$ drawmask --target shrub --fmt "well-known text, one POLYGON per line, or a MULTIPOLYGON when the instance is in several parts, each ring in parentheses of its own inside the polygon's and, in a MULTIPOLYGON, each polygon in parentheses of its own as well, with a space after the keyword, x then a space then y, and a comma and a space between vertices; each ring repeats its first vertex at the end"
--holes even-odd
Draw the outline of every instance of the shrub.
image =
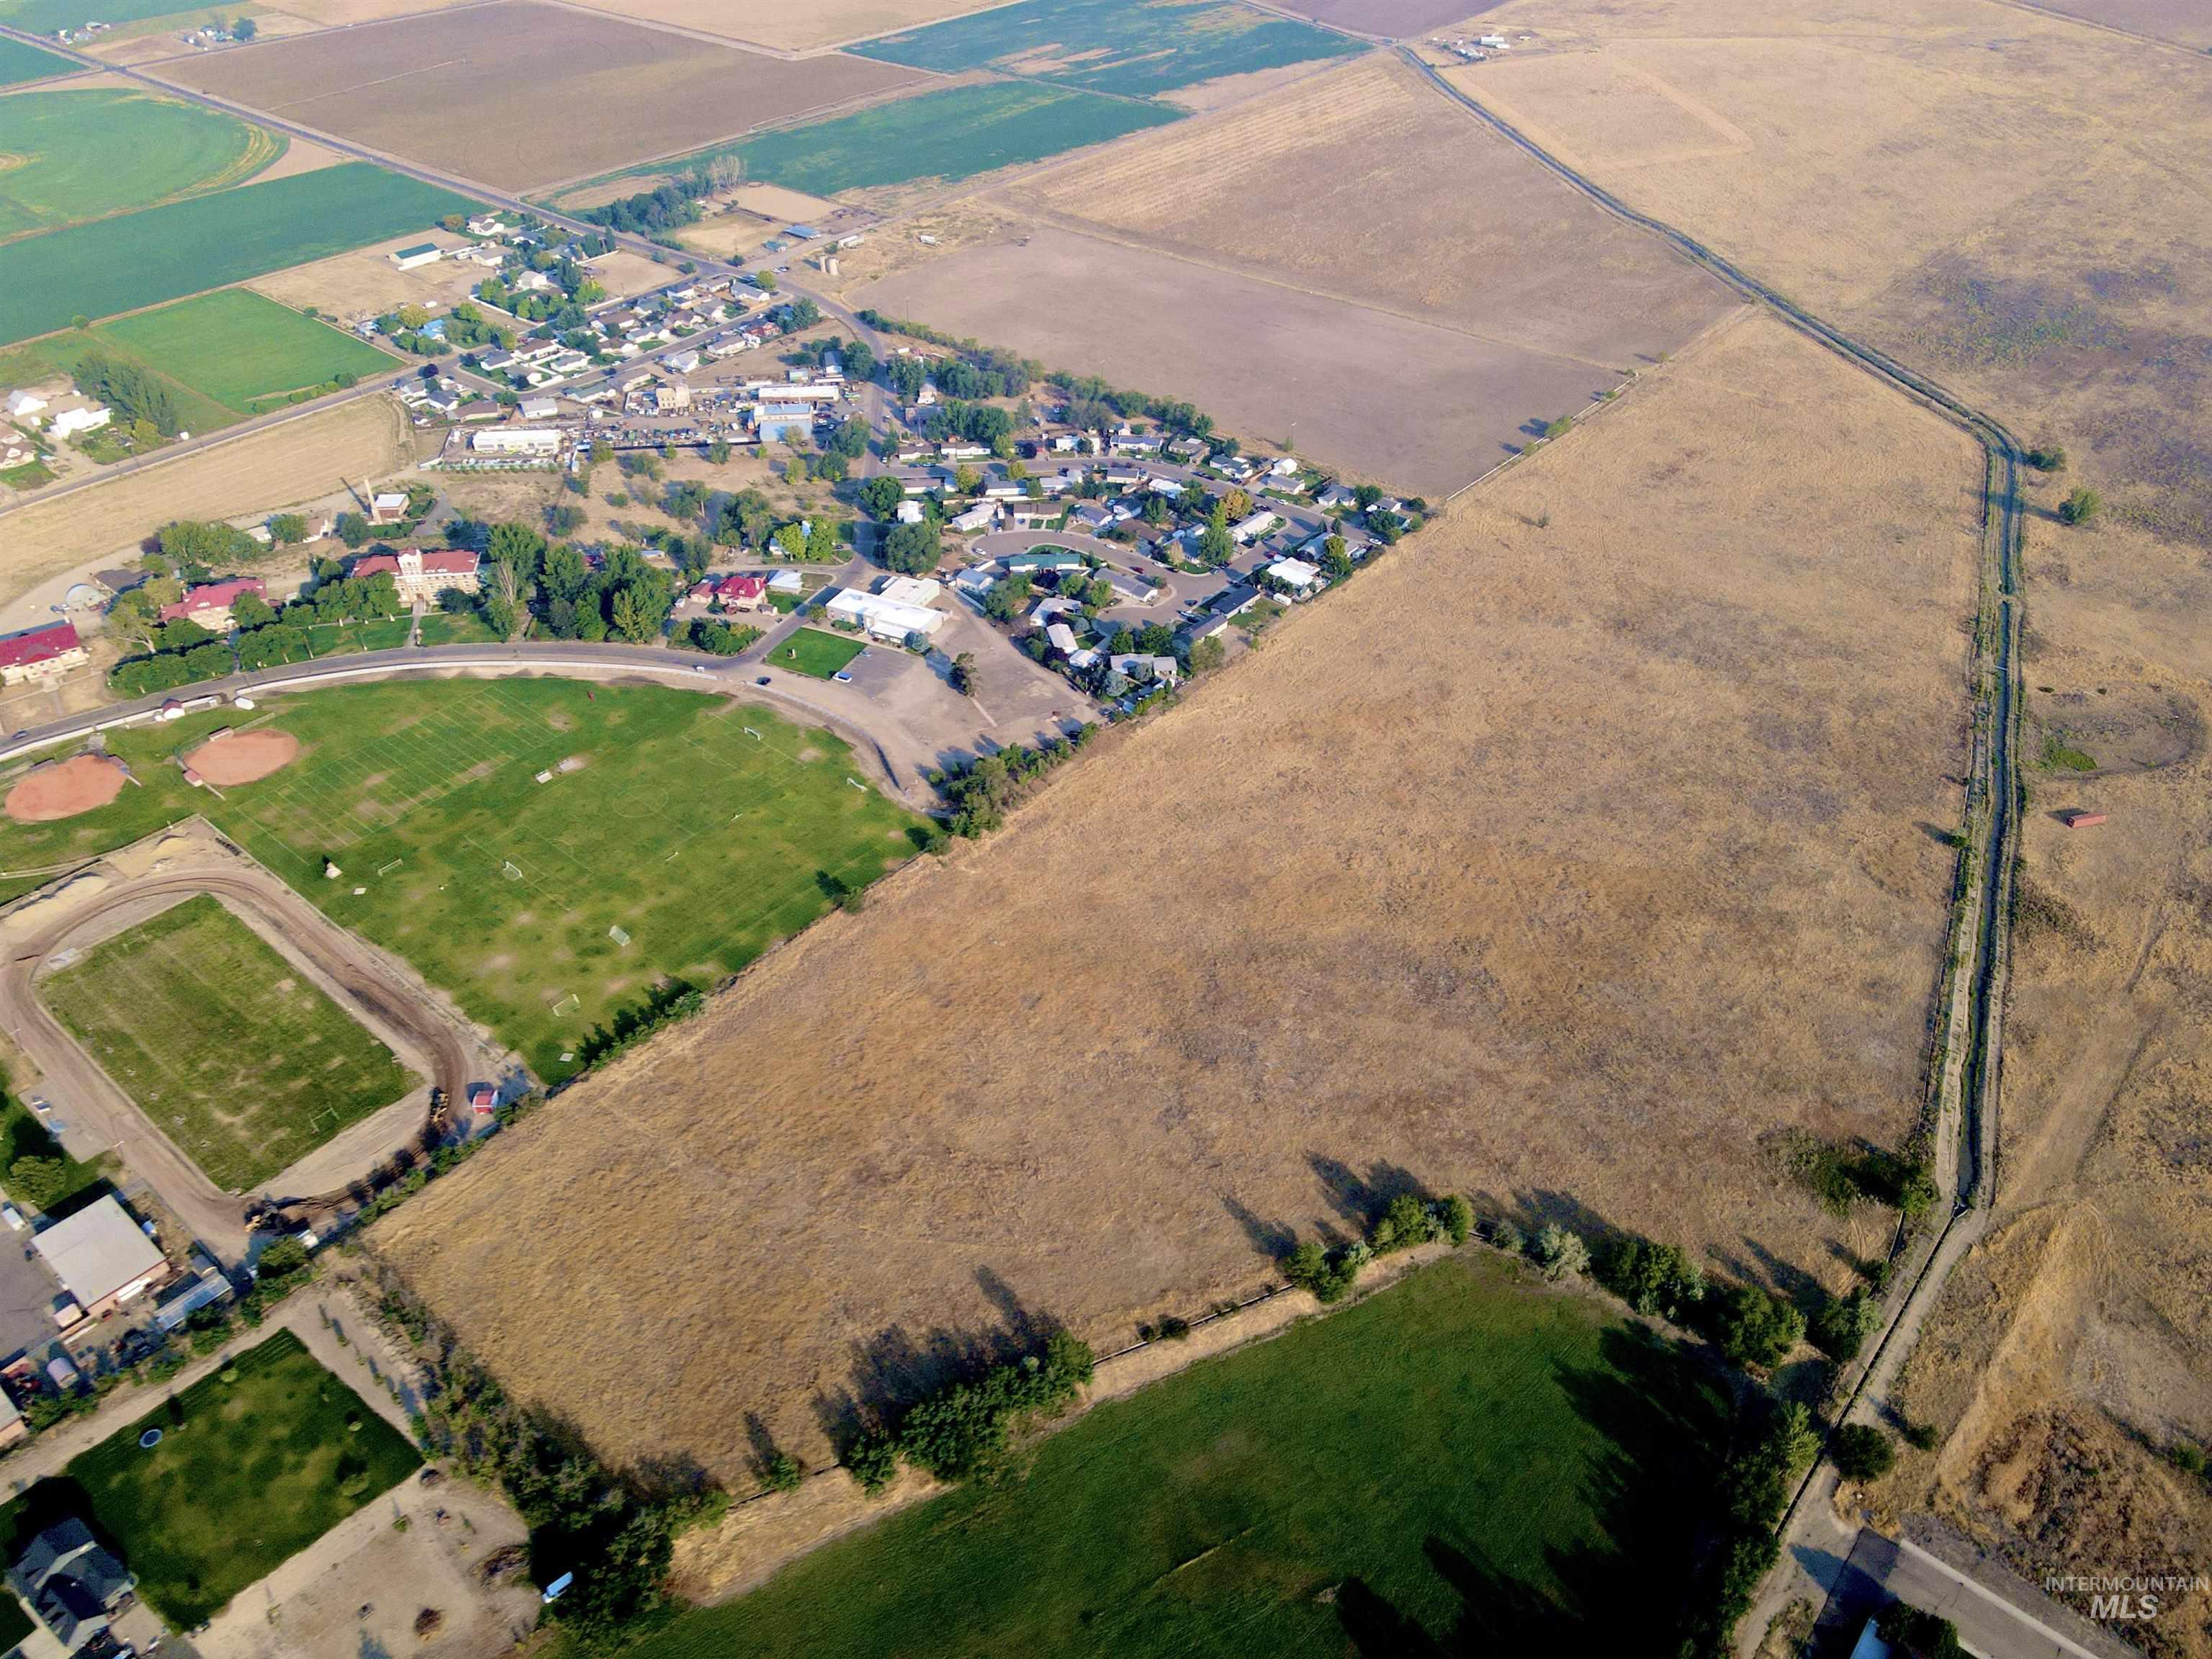
POLYGON ((2063 523, 2072 526, 2086 524, 2097 515, 2102 506, 2101 498, 2096 491, 2086 486, 2076 486, 2061 503, 2057 510, 2057 516, 2063 523))
POLYGON ((1590 1260, 1588 1247, 1579 1237, 1556 1224, 1549 1224, 1539 1231, 1534 1243, 1533 1255, 1549 1279, 1559 1280, 1580 1275, 1588 1270, 1590 1260))
POLYGON ((1802 1316, 1784 1299, 1755 1285, 1736 1284, 1705 1304, 1712 1310, 1709 1322, 1713 1337, 1724 1355, 1738 1364, 1771 1367, 1794 1348, 1805 1334, 1802 1316))
POLYGON ((787 1492, 798 1491, 802 1482, 804 1472, 799 1461, 787 1452, 779 1452, 767 1461, 763 1470, 763 1483, 769 1492, 787 1492))
POLYGON ((1285 1279, 1294 1286, 1306 1290, 1324 1304, 1339 1301, 1353 1287, 1359 1265, 1351 1259, 1351 1248, 1334 1251, 1327 1250, 1316 1241, 1301 1241, 1283 1261, 1282 1270, 1285 1279))
POLYGON ((15 1195, 42 1211, 60 1200, 68 1190, 70 1174, 68 1162, 59 1158, 26 1156, 15 1159, 8 1167, 7 1174, 9 1188, 15 1195))
POLYGON ((1520 1255, 1528 1249, 1528 1240, 1522 1229, 1511 1220, 1502 1220, 1496 1224, 1491 1234, 1491 1241, 1496 1248, 1510 1255, 1520 1255))
POLYGON ((1880 1323, 1880 1307, 1862 1291, 1856 1290, 1844 1296, 1830 1297, 1808 1322, 1808 1335, 1814 1346, 1837 1364, 1847 1364, 1857 1356, 1867 1337, 1873 1334, 1880 1323))
POLYGON ((1960 1644, 1954 1625, 1939 1616, 1900 1601, 1886 1607, 1876 1619, 1876 1633, 1892 1646, 1893 1651, 1907 1656, 1909 1659, 1964 1659, 1966 1650, 1960 1644))
POLYGON ((846 1450, 842 1461, 845 1468, 866 1493, 872 1494, 881 1492, 896 1474, 897 1449, 893 1437, 880 1430, 870 1430, 860 1435, 846 1450))
POLYGON ((1831 1454, 1840 1474, 1846 1480, 1863 1483, 1878 1479, 1887 1473, 1894 1463, 1894 1448, 1887 1437, 1879 1429, 1869 1425, 1848 1425, 1837 1431, 1831 1443, 1831 1454))
POLYGON ((1940 1442, 1940 1433, 1932 1423, 1906 1421, 1900 1432, 1906 1442, 1916 1449, 1923 1451, 1933 1450, 1940 1442))
POLYGON ((1092 1378, 1093 1356, 1087 1346, 1062 1331, 1049 1337, 1043 1351, 994 1368, 975 1381, 956 1384, 921 1402, 908 1413, 896 1435, 897 1453, 942 1480, 957 1481, 990 1473, 1004 1462, 1012 1426, 1025 1416, 1059 1411, 1092 1378))
POLYGON ((2030 466, 2046 472, 2057 472, 2063 470, 2067 464, 2066 452, 2061 445, 2051 444, 2032 448, 2026 453, 2025 459, 2030 466))
POLYGON ((1474 1216, 1471 1204, 1462 1196, 1453 1194, 1443 1200, 1440 1207, 1442 1224, 1446 1236, 1455 1247, 1464 1244, 1473 1231, 1474 1216))

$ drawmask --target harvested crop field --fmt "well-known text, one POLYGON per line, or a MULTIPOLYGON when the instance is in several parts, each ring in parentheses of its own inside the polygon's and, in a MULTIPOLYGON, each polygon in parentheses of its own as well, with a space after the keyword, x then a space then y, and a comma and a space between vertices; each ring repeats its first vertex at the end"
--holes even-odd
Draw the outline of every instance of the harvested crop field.
POLYGON ((1449 24, 1496 9, 1504 0, 1306 0, 1306 3, 1285 5, 1282 9, 1339 28, 1396 40, 1428 34, 1449 24))
MULTIPOLYGON (((618 15, 789 51, 802 51, 848 43, 987 7, 993 0, 750 0, 739 10, 723 0, 585 0, 592 9, 618 15)), ((310 3, 331 3, 333 0, 310 0, 310 3)), ((377 0, 397 5, 402 0, 377 0)))
POLYGON ((792 62, 532 0, 504 0, 503 3, 435 13, 216 54, 173 67, 181 83, 501 189, 520 190, 588 175, 889 91, 921 77, 897 67, 835 55, 792 62), (621 119, 557 119, 559 111, 621 111, 621 119))
POLYGON ((467 297, 484 275, 483 267, 447 259, 404 271, 387 257, 394 249, 429 240, 446 247, 459 245, 465 240, 441 233, 426 236, 419 232, 322 260, 274 272, 253 280, 247 287, 295 310, 312 305, 341 320, 374 318, 411 301, 435 310, 467 297))
POLYGON ((1549 420, 1577 411, 1620 381, 1617 373, 1138 248, 1060 228, 979 243, 858 289, 855 302, 1146 392, 1192 400, 1227 428, 1286 445, 1318 465, 1402 490, 1434 496, 1449 494, 1512 454, 1549 420))
POLYGON ((1771 322, 1747 320, 1706 338, 1578 433, 1501 477, 1170 711, 1076 763, 990 844, 921 863, 759 964, 702 1018, 572 1089, 379 1226, 374 1240, 515 1393, 562 1412, 617 1458, 680 1453, 743 1479, 749 1413, 809 1459, 847 1402, 915 1389, 1023 1309, 1110 1346, 1148 1320, 1255 1287, 1284 1230, 1348 1229, 1406 1182, 1473 1194, 1489 1209, 1640 1227, 1749 1275, 1844 1273, 1832 1246, 1870 1249, 1880 1224, 1835 1222, 1760 1149, 1790 1127, 1895 1145, 1914 1124, 1953 855, 1928 828, 1957 823, 1981 455, 1966 438, 1771 322), (1102 860, 1137 800, 1169 856, 1102 860), (792 1010, 842 1013, 795 1028, 792 1010))
POLYGON ((1488 339, 1612 368, 1628 368, 1676 348, 1736 302, 1723 287, 1653 240, 1615 221, 1522 155, 1401 60, 1385 55, 1310 78, 1281 98, 1258 100, 1059 167, 1007 197, 1081 228, 1094 224, 1162 250, 1468 331, 1488 339))
POLYGON ((126 779, 121 764, 107 757, 86 754, 38 769, 26 775, 9 789, 3 809, 8 817, 18 823, 45 823, 67 819, 109 804, 120 791, 126 779))
POLYGON ((82 489, 0 514, 0 593, 17 597, 45 580, 112 555, 136 556, 137 543, 163 525, 180 518, 214 519, 277 509, 332 493, 364 477, 385 475, 413 459, 413 443, 404 412, 392 398, 374 397, 356 399, 82 489))
POLYGON ((2195 47, 2212 49, 2212 15, 2195 0, 2039 0, 2049 9, 2156 39, 2195 47))

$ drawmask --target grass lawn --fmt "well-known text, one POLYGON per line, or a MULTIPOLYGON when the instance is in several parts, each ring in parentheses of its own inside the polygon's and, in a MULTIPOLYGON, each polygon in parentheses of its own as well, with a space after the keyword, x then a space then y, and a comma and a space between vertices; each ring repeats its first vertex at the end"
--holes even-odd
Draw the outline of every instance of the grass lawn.
POLYGON ((0 190, 0 239, 53 228, 171 199, 185 192, 240 183, 280 156, 288 144, 283 137, 220 112, 133 91, 76 88, 19 93, 0 100, 0 152, 15 159, 0 190))
POLYGON ((405 1095, 416 1080, 386 1048, 211 896, 192 898, 90 949, 80 960, 46 976, 40 989, 43 999, 115 1081, 221 1188, 240 1191, 276 1173, 347 1127, 405 1095))
POLYGON ((66 328, 76 314, 100 319, 220 287, 422 228, 453 212, 474 210, 471 200, 362 162, 349 163, 196 197, 0 244, 0 343, 11 343, 66 328))
POLYGON ((420 629, 421 643, 426 646, 497 642, 497 636, 477 611, 454 613, 435 612, 424 616, 420 629))
POLYGON ((994 67, 1078 88, 1142 98, 1223 76, 1367 51, 1367 45, 1304 22, 1279 18, 1218 0, 1156 0, 1137 6, 1122 0, 1018 0, 1016 3, 882 37, 848 48, 858 55, 947 74, 994 67))
POLYGON ((290 1331, 281 1331, 163 1406, 72 1461, 66 1474, 89 1501, 91 1525, 110 1540, 139 1581, 139 1593, 177 1629, 190 1630, 361 1507, 406 1478, 422 1462, 412 1444, 314 1359, 290 1331), (164 1431, 159 1445, 142 1449, 138 1437, 154 1426, 164 1431))
POLYGON ((69 1155, 31 1109, 10 1095, 0 1094, 0 1180, 6 1181, 9 1197, 21 1208, 37 1207, 52 1214, 67 1214, 80 1206, 76 1202, 89 1192, 106 1191, 106 1182, 100 1162, 82 1162, 69 1155), (17 1161, 25 1158, 56 1161, 61 1167, 53 1188, 33 1195, 26 1183, 16 1181, 10 1173, 17 1161))
POLYGON ((13 39, 0 39, 0 86, 15 85, 64 73, 76 73, 79 66, 75 62, 13 39))
POLYGON ((17 490, 33 490, 56 479, 57 475, 41 461, 34 460, 0 472, 0 483, 17 490))
POLYGON ((703 154, 702 161, 732 155, 742 161, 744 174, 819 196, 935 178, 950 182, 1008 166, 1027 163, 1179 118, 1183 112, 1166 106, 1021 82, 956 87, 795 127, 775 131, 703 154))
POLYGON ((1515 1267, 1479 1249, 1448 1259, 1352 1307, 1109 1404, 1041 1443, 1024 1477, 957 1492, 809 1555, 744 1599, 685 1614, 640 1645, 637 1659, 732 1659, 801 1652, 927 1656, 1208 1656, 1668 1653, 1705 1510, 1723 1403, 1691 1360, 1623 1323, 1598 1302, 1529 1289, 1515 1267))
MULTIPOLYGON (((661 975, 712 984, 828 909, 837 883, 860 888, 913 853, 919 821, 874 789, 851 787, 859 772, 845 744, 826 732, 787 723, 765 708, 669 688, 606 688, 548 679, 419 682, 325 689, 277 700, 273 719, 302 740, 300 759, 260 782, 227 788, 221 800, 186 787, 167 759, 237 715, 212 710, 158 729, 113 732, 111 745, 143 783, 93 814, 42 826, 0 823, 0 869, 32 869, 98 854, 198 811, 336 920, 408 959, 552 1081, 574 1072, 572 1054, 595 1025, 642 1001, 661 975), (344 880, 322 878, 325 855, 342 865, 344 880)), ((28 876, 0 884, 0 899, 39 884, 28 876)))
POLYGON ((775 645, 763 660, 763 665, 788 670, 827 680, 867 649, 866 640, 811 628, 802 628, 775 645))
POLYGON ((313 624, 302 630, 307 635, 311 653, 316 658, 398 647, 406 644, 411 631, 411 617, 402 617, 345 623, 313 624))

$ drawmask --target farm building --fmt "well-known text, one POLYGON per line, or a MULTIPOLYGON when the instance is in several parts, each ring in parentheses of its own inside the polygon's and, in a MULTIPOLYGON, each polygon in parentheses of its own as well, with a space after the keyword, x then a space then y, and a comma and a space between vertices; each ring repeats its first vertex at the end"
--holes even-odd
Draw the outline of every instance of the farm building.
POLYGON ((480 556, 469 550, 429 550, 412 549, 392 554, 379 554, 355 559, 347 574, 363 578, 386 573, 392 575, 404 604, 434 604, 438 594, 450 589, 469 593, 477 592, 480 586, 480 556))
POLYGON ((403 270, 416 269, 435 262, 442 256, 441 249, 434 243, 421 243, 396 250, 389 256, 395 266, 403 270))
POLYGON ((26 389, 10 392, 5 401, 6 414, 9 419, 26 422, 35 427, 38 423, 37 418, 48 406, 48 398, 26 389))
POLYGON ((69 1300, 55 1312, 58 1322, 65 1327, 103 1316, 170 1277, 167 1260, 111 1194, 35 1235, 33 1246, 66 1291, 69 1300))
POLYGON ((482 430, 471 434, 470 446, 472 453, 507 456, 550 456, 558 453, 562 434, 556 428, 517 427, 482 430))
POLYGON ((0 638, 0 684, 11 685, 51 678, 86 662, 88 653, 73 624, 64 620, 0 638))
POLYGON ((188 589, 181 599, 162 608, 160 616, 163 623, 184 619, 218 633, 232 625, 232 605, 243 595, 249 593, 266 602, 267 595, 264 583, 259 579, 246 578, 201 586, 188 589))

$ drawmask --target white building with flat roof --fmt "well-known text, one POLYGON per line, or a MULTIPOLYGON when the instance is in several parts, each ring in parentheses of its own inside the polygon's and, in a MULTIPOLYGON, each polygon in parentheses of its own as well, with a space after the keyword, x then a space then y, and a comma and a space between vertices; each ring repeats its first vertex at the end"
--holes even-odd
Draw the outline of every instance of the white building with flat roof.
POLYGON ((170 1267, 164 1255, 111 1194, 33 1236, 33 1246, 67 1291, 70 1303, 56 1311, 56 1321, 64 1328, 103 1315, 168 1279, 170 1267))
POLYGON ((902 642, 911 634, 932 637, 945 621, 945 614, 925 605, 909 603, 883 594, 872 594, 848 588, 833 597, 823 608, 831 619, 857 626, 872 637, 891 642, 902 642))

